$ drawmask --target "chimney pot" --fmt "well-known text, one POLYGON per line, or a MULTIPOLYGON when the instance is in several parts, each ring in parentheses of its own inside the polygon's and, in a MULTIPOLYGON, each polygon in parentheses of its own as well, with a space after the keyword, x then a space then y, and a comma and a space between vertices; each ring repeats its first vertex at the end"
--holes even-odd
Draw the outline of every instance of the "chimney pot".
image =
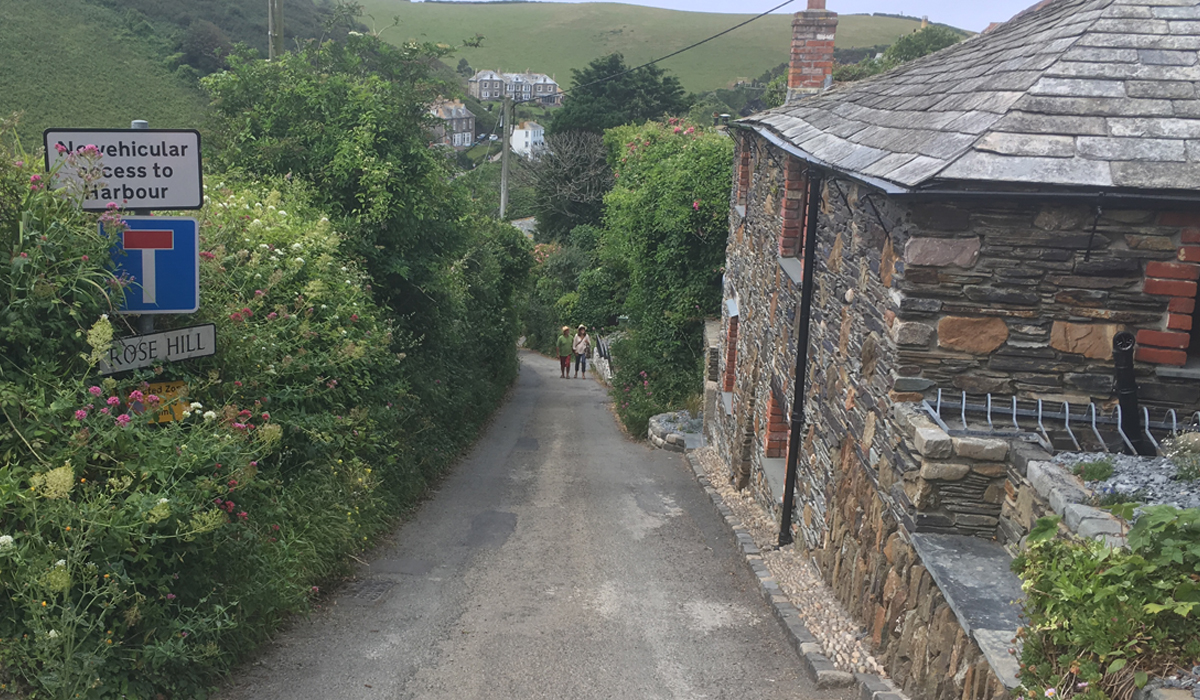
POLYGON ((826 0, 808 0, 808 10, 826 10, 826 0))

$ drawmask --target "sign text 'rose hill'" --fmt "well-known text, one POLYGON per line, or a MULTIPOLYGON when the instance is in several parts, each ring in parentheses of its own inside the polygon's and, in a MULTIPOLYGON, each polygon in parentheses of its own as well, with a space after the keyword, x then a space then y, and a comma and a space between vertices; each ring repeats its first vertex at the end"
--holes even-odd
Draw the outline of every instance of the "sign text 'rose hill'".
POLYGON ((202 205, 203 194, 199 132, 192 130, 120 129, 47 129, 44 133, 47 171, 54 172, 58 185, 73 180, 81 182, 82 178, 67 161, 70 154, 77 153, 88 146, 95 146, 100 169, 99 178, 84 194, 83 209, 94 211, 104 210, 111 201, 123 208, 136 210, 197 209, 202 205))
POLYGON ((99 365, 99 373, 104 375, 192 358, 214 355, 216 349, 215 324, 207 324, 152 334, 116 339, 99 365))

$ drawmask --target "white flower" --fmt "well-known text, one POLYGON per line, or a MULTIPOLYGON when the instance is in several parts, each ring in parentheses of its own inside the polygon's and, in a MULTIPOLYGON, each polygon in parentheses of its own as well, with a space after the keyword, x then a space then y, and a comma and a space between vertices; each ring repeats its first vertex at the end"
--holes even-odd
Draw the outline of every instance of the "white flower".
POLYGON ((262 226, 262 224, 261 220, 256 218, 257 219, 252 220, 250 224, 251 227, 258 227, 262 226))
POLYGON ((203 415, 203 419, 206 421, 211 421, 216 419, 217 415, 214 411, 208 410, 203 415))
POLYGON ((259 244, 259 247, 263 249, 268 249, 271 247, 267 244, 263 243, 264 244, 259 244))
POLYGON ((323 310, 327 309, 327 305, 323 304, 322 304, 320 308, 323 310))
POLYGON ((343 266, 343 267, 340 268, 342 272, 348 272, 348 267, 343 266))
POLYGON ((160 505, 169 503, 169 499, 164 497, 159 499, 157 503, 160 505))
POLYGON ((14 547, 14 538, 9 535, 2 535, 0 538, 0 549, 9 549, 14 547))
POLYGON ((56 562, 54 566, 57 567, 64 567, 67 565, 66 564, 65 560, 61 559, 56 562))
POLYGON ((192 402, 190 405, 190 409, 194 411, 199 410, 203 408, 203 405, 199 402, 192 402))
POLYGON ((57 631, 52 629, 47 634, 48 638, 53 639, 57 639, 58 635, 57 631))
POLYGON ((108 315, 106 314, 101 314, 100 319, 103 320, 108 320, 108 315))
POLYGON ((283 210, 278 210, 278 215, 282 217, 286 217, 287 216, 287 212, 283 210))
POLYGON ((300 257, 298 257, 293 260, 299 264, 304 264, 304 259, 300 257))
POLYGON ((302 244, 298 242, 294 242, 291 247, 294 249, 298 250, 302 248, 302 244))
POLYGON ((182 418, 186 420, 187 419, 191 417, 192 413, 191 411, 185 410, 181 413, 182 418))

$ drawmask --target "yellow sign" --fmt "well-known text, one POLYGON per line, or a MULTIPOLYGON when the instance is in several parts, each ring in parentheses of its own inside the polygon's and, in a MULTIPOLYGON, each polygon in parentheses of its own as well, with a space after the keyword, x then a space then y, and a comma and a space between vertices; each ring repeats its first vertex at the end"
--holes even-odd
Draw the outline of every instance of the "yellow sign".
POLYGON ((182 420, 184 411, 188 408, 189 404, 186 399, 188 394, 188 388, 185 382, 179 381, 175 382, 150 383, 145 394, 158 396, 159 400, 158 416, 154 422, 162 423, 182 420))

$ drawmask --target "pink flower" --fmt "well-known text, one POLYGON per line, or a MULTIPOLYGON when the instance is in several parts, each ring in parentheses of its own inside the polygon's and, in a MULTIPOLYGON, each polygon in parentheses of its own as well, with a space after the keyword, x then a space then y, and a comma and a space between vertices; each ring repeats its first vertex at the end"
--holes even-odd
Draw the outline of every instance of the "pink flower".
POLYGON ((696 199, 693 203, 693 209, 697 211, 699 210, 700 206, 700 202, 696 199))
POLYGON ((160 397, 152 394, 145 397, 146 402, 152 404, 156 404, 160 402, 160 397))
POLYGON ((235 386, 239 387, 243 386, 242 382, 237 380, 235 380, 234 383, 235 386))
POLYGON ((231 424, 234 429, 240 430, 244 430, 248 427, 246 425, 242 423, 235 422, 231 424))
POLYGON ((29 258, 28 253, 25 252, 21 252, 19 255, 20 258, 29 258))
POLYGON ((142 391, 138 390, 133 390, 129 395, 130 401, 135 402, 141 402, 144 400, 145 396, 142 391))
POLYGON ((118 208, 118 204, 113 201, 111 201, 106 204, 106 208, 109 210, 115 210, 118 208))
POLYGON ((42 176, 39 174, 34 174, 30 176, 30 182, 34 184, 38 183, 42 180, 42 176))
POLYGON ((677 134, 682 132, 682 128, 677 126, 674 129, 674 133, 676 133, 677 134))
POLYGON ((87 410, 80 409, 75 411, 74 416, 75 420, 80 421, 86 418, 88 414, 87 410))
POLYGON ((116 417, 116 424, 121 427, 126 427, 131 421, 131 417, 127 414, 122 414, 116 417))
POLYGON ((102 393, 101 387, 97 386, 89 387, 88 391, 92 396, 99 397, 102 393))
POLYGON ((238 518, 242 520, 242 521, 246 521, 248 518, 248 514, 246 511, 242 511, 238 513, 238 518))
POLYGON ((60 142, 55 144, 54 149, 60 154, 66 153, 67 151, 66 147, 60 142))
POLYGON ((230 314, 230 319, 235 322, 240 322, 244 319, 241 314, 236 312, 230 314))
POLYGON ((265 291, 260 289, 254 291, 255 296, 261 296, 265 295, 265 291))
POLYGON ((107 398, 106 403, 110 406, 115 406, 120 403, 120 399, 114 396, 107 398))
POLYGON ((270 415, 268 412, 264 412, 261 414, 261 418, 265 421, 269 421, 270 419, 270 415))
POLYGON ((253 312, 248 308, 243 308, 242 310, 242 314, 243 314, 248 318, 253 316, 253 312))
POLYGON ((311 592, 315 594, 320 592, 319 591, 319 587, 315 585, 311 587, 311 592))
POLYGON ((86 262, 89 260, 89 256, 85 255, 84 255, 82 256, 81 257, 81 261, 86 262))
POLYGON ((209 251, 200 251, 199 256, 205 259, 212 260, 216 258, 215 254, 209 251))
POLYGON ((101 409, 100 408, 100 412, 105 415, 107 415, 110 413, 110 409, 106 407, 101 409))
POLYGON ((169 600, 174 600, 176 597, 176 595, 172 593, 168 593, 165 598, 169 600))
POLYGON ((279 315, 275 312, 271 312, 265 317, 269 320, 273 320, 277 318, 279 315))

